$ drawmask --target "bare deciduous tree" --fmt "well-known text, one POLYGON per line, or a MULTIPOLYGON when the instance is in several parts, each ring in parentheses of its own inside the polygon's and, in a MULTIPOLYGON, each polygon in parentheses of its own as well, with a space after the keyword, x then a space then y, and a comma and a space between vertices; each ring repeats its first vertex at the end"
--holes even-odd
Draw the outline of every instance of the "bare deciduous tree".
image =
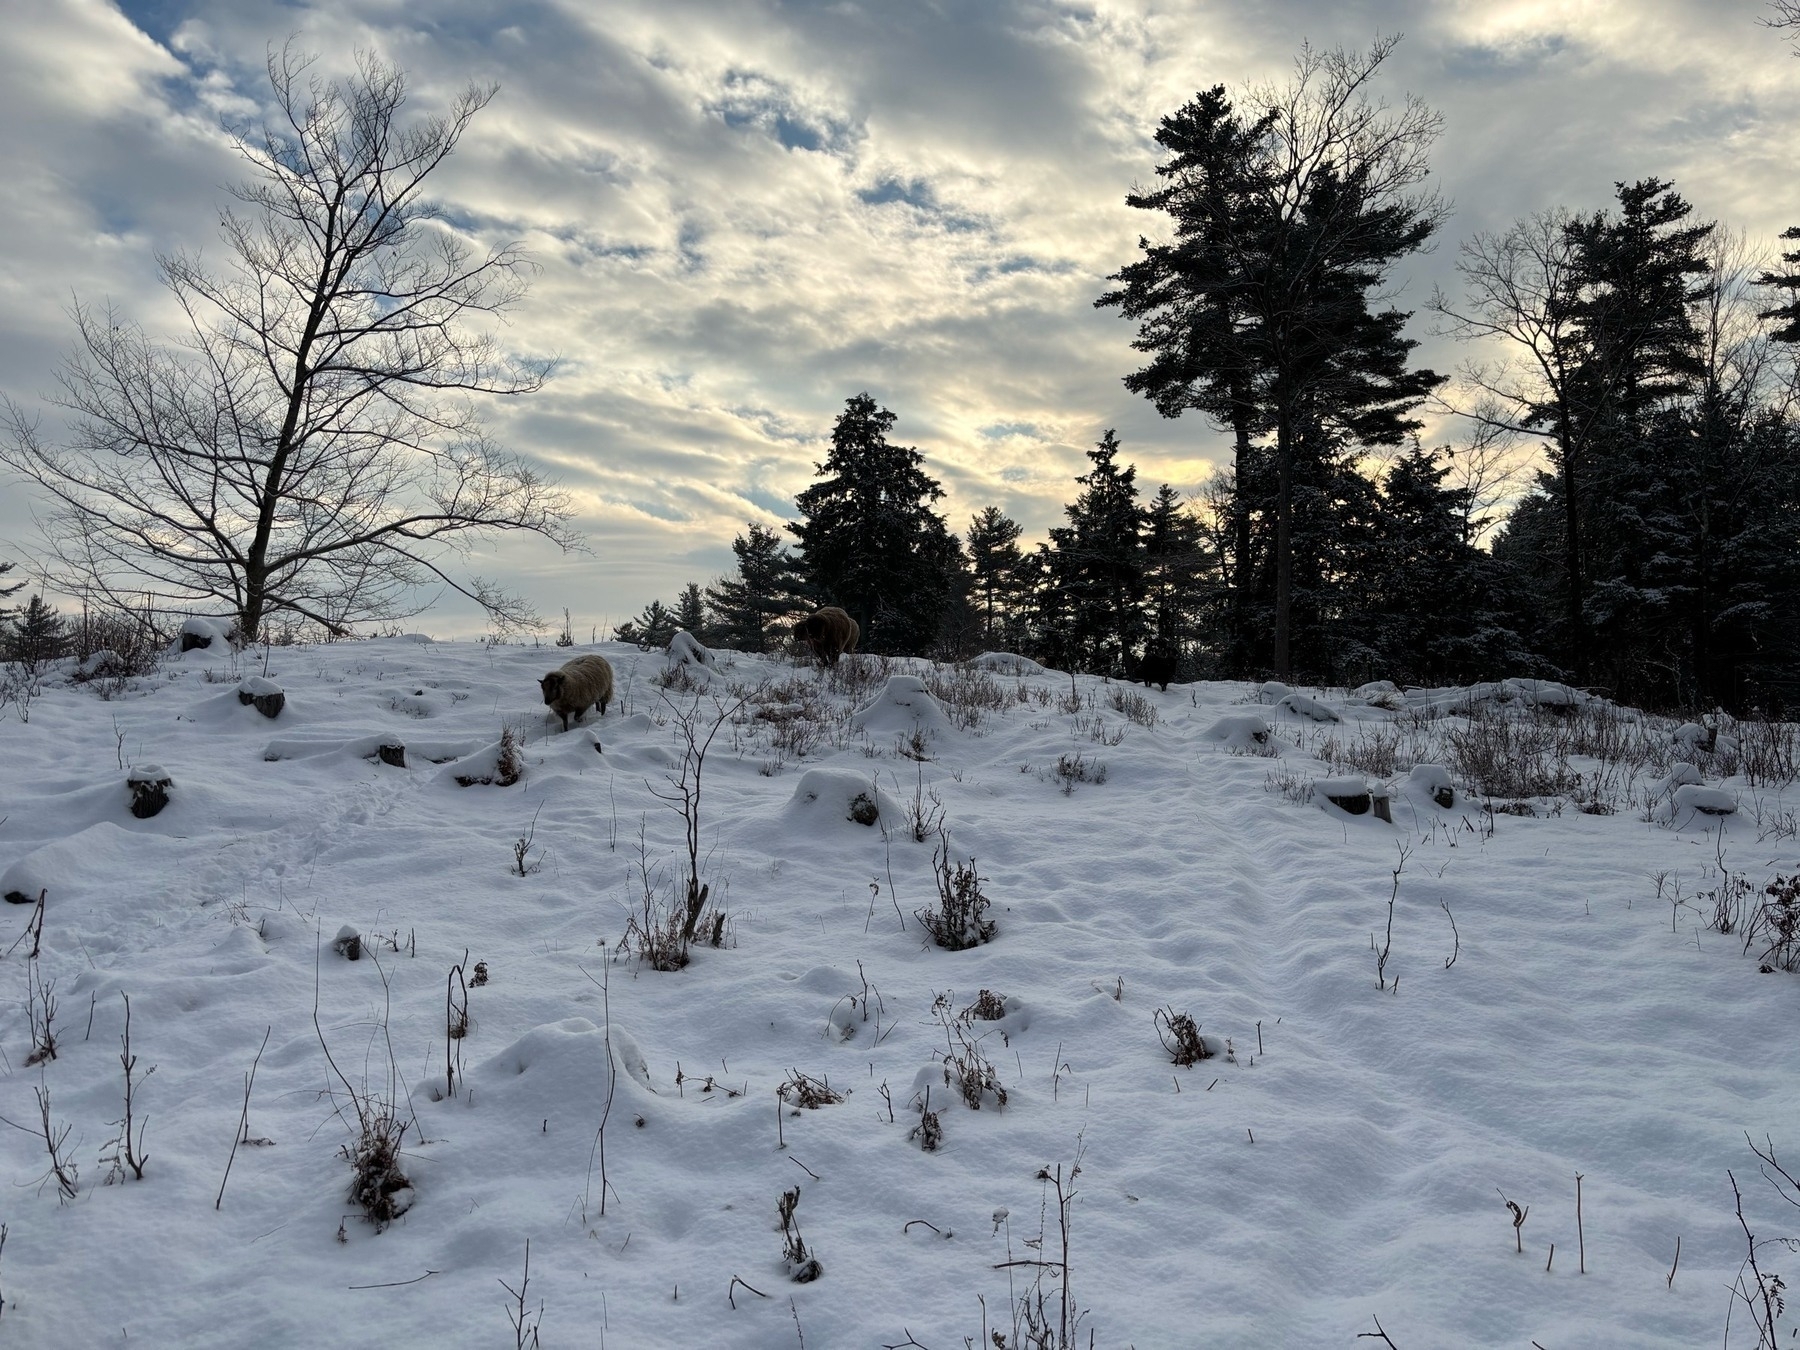
POLYGON ((221 269, 185 253, 158 258, 162 276, 188 325, 176 343, 161 343, 110 311, 74 304, 78 342, 59 372, 54 403, 71 414, 68 444, 47 444, 35 419, 6 399, 0 462, 37 482, 54 505, 45 544, 68 584, 110 595, 148 591, 176 605, 228 604, 248 640, 272 614, 303 618, 340 632, 347 623, 417 613, 416 587, 440 582, 479 602, 500 625, 529 621, 529 609, 482 578, 454 578, 445 567, 475 532, 525 530, 572 548, 566 497, 524 461, 488 440, 474 398, 535 392, 548 378, 550 360, 516 358, 470 323, 498 317, 522 295, 532 266, 516 243, 485 250, 466 241, 422 190, 497 88, 470 86, 441 114, 401 121, 408 90, 404 72, 366 53, 344 81, 325 80, 291 45, 269 56, 273 115, 259 125, 230 128, 236 149, 254 170, 220 218, 229 257, 221 269))

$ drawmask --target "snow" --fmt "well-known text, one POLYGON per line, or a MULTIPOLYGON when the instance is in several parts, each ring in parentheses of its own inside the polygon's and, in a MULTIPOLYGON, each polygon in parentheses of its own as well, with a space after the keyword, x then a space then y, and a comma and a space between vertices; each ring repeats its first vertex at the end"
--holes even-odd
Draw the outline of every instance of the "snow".
POLYGON ((715 660, 711 651, 685 630, 678 630, 671 639, 666 649, 666 664, 670 669, 682 665, 709 671, 715 667, 715 660))
MULTIPOLYGON (((1130 719, 1103 680, 991 663, 962 671, 956 696, 927 664, 851 655, 835 670, 719 651, 710 690, 629 679, 633 650, 600 643, 622 678, 609 712, 563 734, 535 683, 565 652, 392 639, 270 651, 266 675, 288 694, 279 725, 236 703, 252 654, 211 647, 173 658, 109 703, 62 677, 0 727, 0 889, 48 893, 35 972, 24 939, 34 906, 0 907, 13 1012, 0 1036, 0 1139, 7 1233, 0 1274, 9 1345, 158 1346, 514 1344, 506 1306, 530 1241, 529 1313, 542 1309, 543 1347, 793 1347, 961 1344, 1004 1329, 1041 1253, 1061 1248, 1039 1169, 1080 1165, 1069 1235, 1071 1294, 1097 1347, 1348 1345, 1379 1322, 1401 1347, 1717 1346, 1744 1249, 1726 1169, 1760 1238, 1800 1233, 1800 1215, 1763 1181, 1744 1135, 1800 1156, 1800 1040, 1745 1031, 1791 1026, 1800 986, 1706 924, 1721 866, 1753 884, 1800 870, 1793 787, 1729 777, 1676 785, 1668 819, 1645 819, 1649 789, 1674 777, 1672 723, 1634 723, 1661 755, 1619 772, 1571 753, 1584 784, 1609 783, 1613 815, 1537 798, 1535 817, 1488 811, 1439 750, 1471 725, 1451 705, 1566 727, 1544 691, 1408 691, 1401 712, 1323 692, 1343 723, 1264 722, 1245 683, 1137 690, 1157 717, 1130 719), (679 972, 655 973, 618 948, 629 918, 686 877, 684 822, 666 801, 683 766, 682 712, 707 730, 742 690, 752 701, 720 727, 704 765, 698 864, 729 921, 679 972), (347 1202, 354 1091, 398 1099, 411 1208, 380 1233, 347 1202), (994 941, 955 953, 927 946, 915 912, 933 901, 935 834, 911 818, 935 805, 993 905, 994 941), (146 1174, 103 1185, 122 1107, 123 994, 129 996, 146 1174), (1303 807, 1282 785, 1397 780, 1395 823, 1303 807), (75 1199, 60 1206, 35 1126, 42 1087, 80 1173, 75 1199), (802 1286, 787 1278, 775 1201, 798 1184, 800 1228, 824 1275, 802 1286), (1157 1035, 1156 1012, 1190 1013, 1214 1057, 1177 1068, 1157 1035), (31 1067, 27 989, 54 981, 57 1057, 31 1067), (161 815, 135 820, 123 775, 152 770, 177 784, 161 815), (944 1074, 966 1043, 994 1069, 971 1111, 944 1074), (497 761, 503 730, 520 743, 525 772, 513 787, 456 784, 497 761), (777 700, 824 723, 806 749, 755 708, 777 700), (799 1072, 828 1083, 844 1100, 805 1111, 776 1095, 799 1072), (467 1035, 447 1038, 446 981, 466 989, 467 1035), (925 1087, 944 1141, 926 1153, 915 1134, 925 1087), (1399 737, 1398 762, 1326 760, 1399 737), (1499 1192, 1530 1208, 1520 1257, 1499 1192), (1080 754, 1105 781, 1059 779, 1054 766, 1080 754), (1578 1274, 1575 1175, 1581 1173, 1586 1275, 1578 1274), (846 819, 859 792, 879 803, 873 827, 846 819), (359 961, 331 951, 342 929, 359 935, 359 961), (226 1173, 254 1060, 246 1133, 226 1173), (961 1017, 990 991, 1001 1018, 961 1017), (1390 952, 1379 989, 1370 935, 1390 952), (404 740, 407 768, 374 756, 404 740)), ((1762 1260, 1793 1282, 1795 1256, 1767 1247, 1762 1260)))
POLYGON ((1297 692, 1289 692, 1280 698, 1277 705, 1280 710, 1317 722, 1337 722, 1341 720, 1340 715, 1318 700, 1297 692))

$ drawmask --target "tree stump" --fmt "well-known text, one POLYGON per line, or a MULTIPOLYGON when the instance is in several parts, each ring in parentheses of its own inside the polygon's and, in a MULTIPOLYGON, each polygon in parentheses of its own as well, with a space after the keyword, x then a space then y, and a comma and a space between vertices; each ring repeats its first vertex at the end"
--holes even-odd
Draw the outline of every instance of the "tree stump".
POLYGON ((395 740, 381 743, 377 748, 376 754, 382 763, 398 768, 406 768, 406 749, 403 743, 395 740))
POLYGON ((172 780, 159 766, 143 766, 134 769, 127 775, 127 785, 131 795, 130 809, 134 817, 144 820, 156 816, 168 803, 172 780))
POLYGON ((850 802, 848 819, 860 825, 867 826, 874 826, 879 818, 879 807, 877 801, 867 791, 856 795, 850 802))
POLYGON ((360 959, 362 952, 362 940, 360 934, 353 926, 345 925, 339 931, 332 943, 332 949, 349 961, 355 961, 360 959))
POLYGON ((258 712, 270 719, 277 718, 285 706, 285 695, 282 689, 272 681, 262 677, 252 677, 242 682, 237 691, 237 697, 240 704, 255 707, 258 712))

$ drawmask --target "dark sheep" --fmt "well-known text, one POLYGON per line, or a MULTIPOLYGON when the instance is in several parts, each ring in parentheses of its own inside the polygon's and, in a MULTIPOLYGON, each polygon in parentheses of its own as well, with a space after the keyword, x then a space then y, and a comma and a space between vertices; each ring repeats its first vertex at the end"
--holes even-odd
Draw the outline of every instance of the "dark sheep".
POLYGON ((792 634, 797 641, 810 647, 820 665, 835 665, 844 653, 854 651, 860 638, 860 628, 856 621, 840 607, 826 605, 793 625, 792 634))
POLYGON ((1147 686, 1154 684, 1166 692, 1169 682, 1177 675, 1179 667, 1179 656, 1168 647, 1160 644, 1152 644, 1146 650, 1137 667, 1135 679, 1147 686))
POLYGON ((564 731, 568 730, 571 713, 578 720, 589 706, 595 706, 603 717, 614 690, 614 674, 610 663, 603 657, 596 655, 584 655, 571 660, 559 669, 540 678, 544 703, 561 716, 564 731))

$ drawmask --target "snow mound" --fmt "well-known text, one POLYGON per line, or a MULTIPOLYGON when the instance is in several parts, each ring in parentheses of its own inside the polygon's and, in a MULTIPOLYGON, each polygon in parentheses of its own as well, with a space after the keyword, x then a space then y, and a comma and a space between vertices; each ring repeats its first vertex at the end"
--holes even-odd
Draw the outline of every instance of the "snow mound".
POLYGON ((1389 818, 1385 808, 1390 790, 1384 785, 1374 784, 1360 775, 1348 776, 1315 780, 1312 786, 1312 801, 1324 809, 1355 816, 1373 814, 1383 819, 1389 818))
POLYGON ((1271 729, 1262 717, 1254 714, 1238 714, 1221 717, 1202 733, 1202 738, 1219 743, 1230 749, 1252 751, 1268 745, 1271 739, 1271 729))
POLYGON ((213 654, 223 654, 230 651, 229 633, 231 625, 224 620, 202 616, 191 616, 182 622, 170 655, 179 658, 185 654, 197 651, 213 654))
MULTIPOLYGON (((576 1016, 532 1028, 507 1047, 474 1068, 471 1080, 480 1090, 515 1097, 523 1094, 565 1113, 575 1101, 580 1112, 605 1104, 609 1079, 607 1033, 585 1017, 576 1016)), ((612 1060, 617 1067, 620 1090, 634 1084, 645 1092, 654 1094, 647 1062, 635 1038, 615 1024, 610 1035, 612 1060)))
POLYGON ((694 668, 712 671, 715 667, 715 659, 712 653, 686 630, 678 630, 671 639, 666 650, 666 665, 671 669, 684 665, 694 668))
POLYGON ((899 803, 871 780, 849 771, 818 768, 806 771, 797 783, 787 811, 811 833, 841 827, 846 830, 859 830, 865 826, 885 824, 889 829, 897 829, 905 818, 899 803), (875 816, 869 818, 871 807, 875 816))
POLYGON ((1672 741, 1693 753, 1711 752, 1714 748, 1716 740, 1716 729, 1690 722, 1681 725, 1672 733, 1672 741))
POLYGON ((1529 706, 1543 708, 1575 708, 1592 701, 1591 696, 1566 684, 1545 680, 1521 678, 1512 678, 1500 682, 1499 689, 1501 699, 1516 699, 1529 706))
POLYGON ((1258 702, 1273 704, 1279 702, 1293 692, 1290 686, 1280 681, 1270 680, 1255 687, 1254 693, 1258 702))
POLYGON ((1677 762, 1671 765, 1668 777, 1657 785, 1653 794, 1659 798, 1671 797, 1677 790, 1685 786, 1703 784, 1703 777, 1695 765, 1687 762, 1677 762))
POLYGON ((917 735, 929 739, 945 734, 951 729, 950 719, 919 677, 911 675, 895 675, 889 677, 883 689, 872 702, 852 715, 849 725, 874 737, 896 735, 906 737, 917 735))
POLYGON ((1392 681, 1378 680, 1363 684, 1350 694, 1350 701, 1394 711, 1404 707, 1406 699, 1403 693, 1392 681))
POLYGON ((968 667, 993 673, 1018 676, 1039 675, 1046 673, 1046 668, 1031 658, 1007 652, 983 652, 965 663, 968 667))
MULTIPOLYGON (((104 820, 26 853, 0 873, 0 895, 22 894, 34 902, 40 890, 48 892, 47 904, 66 908, 73 901, 95 900, 109 906, 138 903, 144 888, 142 884, 121 884, 120 878, 136 876, 184 852, 185 841, 141 833, 104 820)), ((122 793, 117 806, 119 816, 129 818, 122 793)))
POLYGON ((1323 723, 1333 723, 1341 721, 1339 714, 1313 698, 1297 692, 1289 692, 1279 700, 1277 707, 1294 715, 1304 717, 1310 720, 1323 723))
POLYGON ((1404 781, 1407 795, 1428 799, 1438 806, 1447 809, 1453 807, 1455 802, 1455 790, 1451 776, 1445 766, 1429 763, 1414 764, 1404 781))
POLYGON ((1687 784, 1675 788, 1671 815, 1676 822, 1684 822, 1695 816, 1722 817, 1736 813, 1737 800, 1725 790, 1693 784, 1687 784))

